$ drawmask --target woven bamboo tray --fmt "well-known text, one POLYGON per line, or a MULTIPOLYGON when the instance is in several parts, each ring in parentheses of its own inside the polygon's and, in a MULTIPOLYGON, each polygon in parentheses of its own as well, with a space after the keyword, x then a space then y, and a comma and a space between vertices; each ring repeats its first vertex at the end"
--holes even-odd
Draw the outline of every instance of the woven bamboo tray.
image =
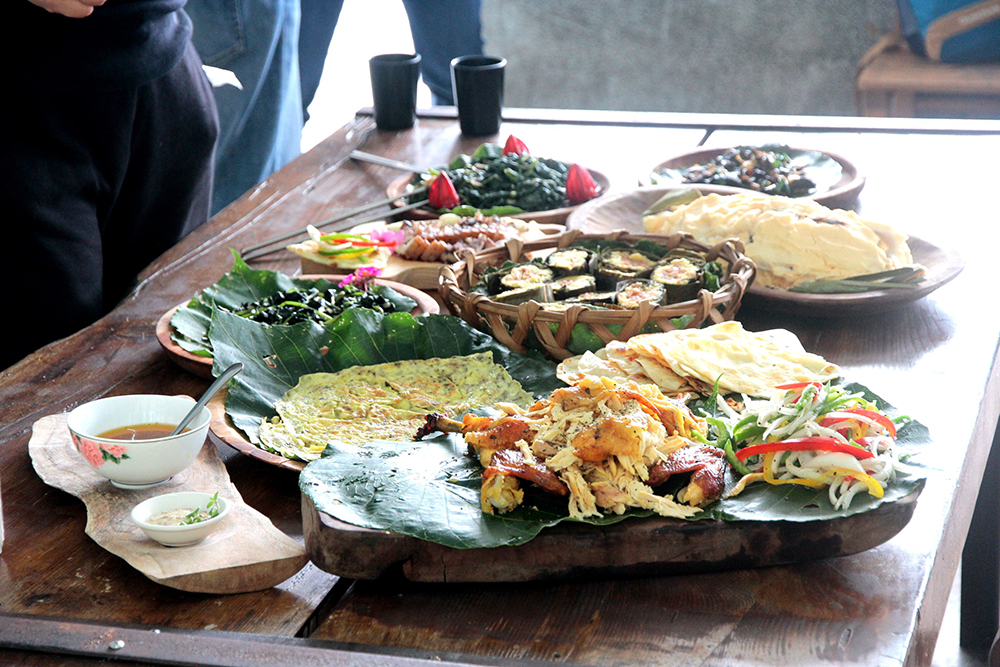
POLYGON ((646 324, 652 322, 665 332, 676 329, 672 319, 688 315, 693 316, 685 328, 698 328, 704 323, 712 324, 733 319, 739 309, 744 293, 755 277, 757 267, 743 253, 743 243, 733 238, 712 247, 701 244, 685 233, 671 235, 633 234, 621 230, 606 234, 585 234, 573 229, 559 236, 531 242, 513 239, 506 244, 477 254, 469 253, 460 261, 442 268, 439 277, 439 293, 452 314, 460 316, 474 327, 489 331, 506 347, 521 353, 527 351, 526 340, 532 331, 552 359, 562 360, 575 354, 566 348, 575 325, 585 325, 606 344, 614 340, 624 341, 642 331, 646 324), (486 268, 500 266, 506 261, 524 262, 530 260, 532 254, 563 248, 586 239, 633 242, 644 239, 654 241, 669 251, 678 247, 703 253, 708 261, 722 260, 724 272, 719 289, 715 293, 702 289, 695 299, 663 306, 644 301, 637 310, 599 310, 578 304, 562 312, 544 309, 544 305, 532 300, 518 305, 497 303, 486 295, 468 292, 470 288, 478 284, 486 268), (617 336, 609 329, 609 325, 623 325, 617 336))

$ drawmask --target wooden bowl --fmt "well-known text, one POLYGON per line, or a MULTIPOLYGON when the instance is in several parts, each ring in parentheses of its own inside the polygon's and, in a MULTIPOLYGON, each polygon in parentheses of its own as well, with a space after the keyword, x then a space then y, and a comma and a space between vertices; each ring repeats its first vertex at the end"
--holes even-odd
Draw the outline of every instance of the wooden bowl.
POLYGON ((624 341, 642 332, 647 323, 653 323, 666 332, 678 328, 671 319, 688 315, 692 316, 686 327, 697 328, 707 321, 717 323, 733 319, 740 306, 744 293, 755 277, 756 267, 744 254, 740 241, 729 240, 712 247, 696 242, 689 234, 662 235, 650 234, 631 234, 621 230, 607 234, 586 235, 575 229, 559 236, 532 242, 510 241, 504 246, 468 256, 463 260, 442 269, 440 277, 440 294, 450 310, 474 327, 488 329, 505 346, 520 353, 527 351, 526 340, 532 330, 549 357, 559 360, 575 355, 567 348, 574 326, 585 325, 606 344, 614 340, 624 341), (477 284, 486 268, 499 266, 506 261, 527 261, 529 254, 568 247, 578 240, 603 239, 609 241, 626 241, 651 240, 668 249, 683 248, 703 253, 709 261, 724 259, 725 272, 720 289, 714 292, 702 289, 695 299, 662 306, 644 301, 637 310, 596 310, 580 304, 560 313, 546 308, 534 300, 517 305, 499 303, 482 294, 469 292, 477 284), (609 330, 608 325, 622 325, 618 335, 609 330))
MULTIPOLYGON (((178 309, 189 302, 185 301, 162 315, 156 324, 156 338, 173 362, 185 370, 203 378, 212 379, 213 358, 197 355, 187 351, 175 343, 172 338, 171 318, 178 309)), ((410 312, 415 316, 426 314, 438 314, 440 310, 439 304, 432 296, 413 287, 396 282, 377 278, 375 283, 390 287, 401 294, 417 301, 417 306, 410 312)), ((295 279, 316 280, 322 278, 333 282, 345 276, 342 275, 299 275, 295 279)))
MULTIPOLYGON (((841 166, 841 179, 830 186, 804 198, 810 198, 819 203, 830 208, 848 208, 854 205, 867 180, 858 171, 855 165, 839 155, 823 151, 789 147, 790 152, 807 152, 820 153, 841 166)), ((653 175, 664 169, 680 169, 709 162, 734 147, 722 147, 720 148, 702 148, 673 157, 654 166, 647 177, 640 181, 640 185, 650 185, 653 175)), ((746 192, 752 190, 735 187, 719 186, 708 187, 723 187, 732 192, 746 192)), ((690 186, 701 188, 703 184, 690 184, 690 186)), ((683 187, 689 184, 678 183, 676 187, 683 187)), ((660 183, 659 188, 670 184, 660 183)))
MULTIPOLYGON (((533 220, 540 225, 551 224, 564 224, 569 215, 583 204, 537 212, 527 212, 513 216, 525 220, 533 220)), ((402 197, 406 194, 408 186, 414 174, 410 174, 401 177, 391 182, 387 189, 387 196, 392 197, 400 197, 392 202, 394 209, 407 205, 402 197)), ((588 169, 598 187, 598 198, 609 191, 610 180, 603 174, 597 171, 588 169)), ((417 208, 403 214, 410 219, 435 219, 441 216, 438 212, 427 209, 417 208)))

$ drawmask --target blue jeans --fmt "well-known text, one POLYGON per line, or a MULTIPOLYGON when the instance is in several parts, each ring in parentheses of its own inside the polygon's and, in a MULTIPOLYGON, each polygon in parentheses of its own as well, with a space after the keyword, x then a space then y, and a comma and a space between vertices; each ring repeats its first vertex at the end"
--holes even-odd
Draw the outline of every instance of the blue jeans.
MULTIPOLYGON (((481 22, 481 0, 402 0, 408 16, 416 52, 421 54, 421 76, 432 92, 434 104, 453 105, 450 64, 453 58, 465 55, 483 55, 483 44, 481 22)), ((311 102, 317 89, 331 41, 344 0, 301 0, 302 24, 299 46, 299 58, 302 76, 302 101, 304 110, 311 102)))
POLYGON ((298 56, 298 38, 300 18, 299 0, 188 0, 185 9, 194 24, 193 42, 205 64, 233 71, 243 85, 243 91, 229 85, 214 89, 220 120, 220 131, 216 154, 215 183, 212 211, 213 215, 300 154, 303 121, 298 56))

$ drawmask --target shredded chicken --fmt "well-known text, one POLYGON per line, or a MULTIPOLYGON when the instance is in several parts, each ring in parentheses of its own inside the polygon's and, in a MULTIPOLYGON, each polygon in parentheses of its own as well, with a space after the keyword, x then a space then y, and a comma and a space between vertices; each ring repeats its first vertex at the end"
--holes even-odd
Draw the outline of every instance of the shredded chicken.
POLYGON ((486 468, 481 495, 482 509, 488 513, 509 511, 524 501, 520 480, 530 481, 549 492, 567 495, 571 517, 598 516, 606 512, 622 513, 630 507, 650 509, 664 516, 685 517, 694 515, 704 505, 721 497, 725 462, 715 449, 692 441, 693 433, 705 433, 705 422, 692 414, 681 402, 665 397, 654 385, 620 384, 608 379, 584 378, 573 386, 557 390, 546 400, 539 401, 527 409, 504 406, 506 414, 498 419, 466 415, 460 427, 468 444, 486 468), (656 494, 652 487, 660 485, 672 475, 692 472, 691 482, 675 498, 656 494))

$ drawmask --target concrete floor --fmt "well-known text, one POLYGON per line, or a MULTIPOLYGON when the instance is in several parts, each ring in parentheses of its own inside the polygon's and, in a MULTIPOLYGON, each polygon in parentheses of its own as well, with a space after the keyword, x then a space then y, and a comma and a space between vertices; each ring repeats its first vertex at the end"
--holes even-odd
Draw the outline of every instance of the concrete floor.
MULTIPOLYGON (((353 118, 357 109, 371 105, 372 101, 367 61, 371 56, 382 53, 413 53, 413 44, 402 3, 397 0, 368 0, 364 2, 346 2, 331 47, 323 77, 314 101, 310 108, 310 119, 303 130, 303 150, 307 151, 353 118)), ((958 645, 959 590, 956 578, 932 664, 936 667, 986 667, 986 661, 961 650, 958 645)), ((418 93, 418 107, 430 107, 430 91, 422 84, 418 93)))

